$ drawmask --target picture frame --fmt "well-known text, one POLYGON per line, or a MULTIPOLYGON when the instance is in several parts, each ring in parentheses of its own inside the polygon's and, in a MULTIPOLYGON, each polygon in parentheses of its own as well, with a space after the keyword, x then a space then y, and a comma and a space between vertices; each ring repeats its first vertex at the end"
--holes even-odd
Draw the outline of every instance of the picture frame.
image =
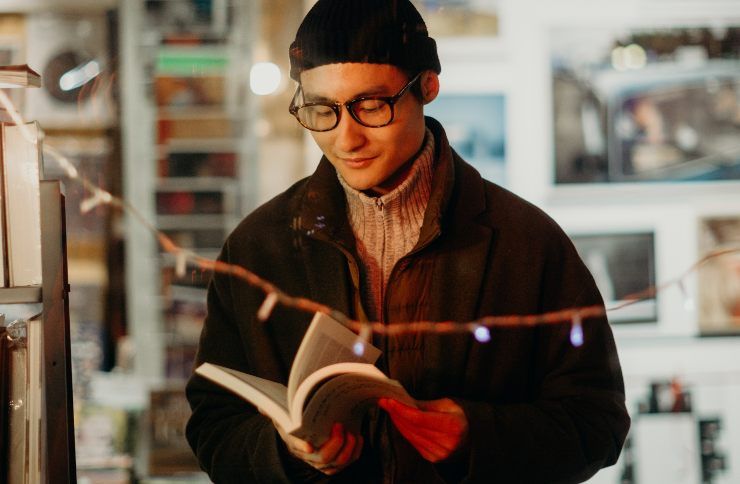
POLYGON ((549 55, 551 65, 554 180, 555 185, 685 182, 736 182, 740 180, 740 147, 736 141, 740 136, 740 58, 740 23, 723 25, 668 26, 646 25, 603 27, 554 27, 550 30, 549 55))
POLYGON ((610 310, 609 321, 613 325, 648 323, 658 323, 658 310, 655 295, 643 295, 644 299, 632 301, 630 299, 656 285, 655 266, 655 233, 651 231, 614 232, 584 233, 571 236, 576 249, 593 276, 608 310, 610 310))
POLYGON ((641 340, 645 338, 688 337, 698 335, 697 318, 697 283, 696 272, 691 270, 691 263, 695 260, 697 249, 694 225, 684 221, 693 219, 692 207, 684 205, 649 207, 639 211, 630 211, 618 206, 594 205, 590 207, 557 207, 549 212, 570 237, 602 293, 612 329, 618 340, 641 340), (620 307, 634 296, 644 296, 647 300, 620 307), (607 277, 612 289, 605 291, 599 281, 607 277), (596 251, 597 255, 589 255, 589 251, 596 251))
POLYGON ((440 75, 440 90, 438 96, 424 107, 424 114, 438 120, 444 128, 451 146, 467 162, 474 166, 481 174, 483 178, 503 186, 509 186, 511 166, 507 162, 510 139, 510 109, 509 94, 512 82, 511 70, 506 54, 506 40, 504 36, 490 37, 444 37, 437 39, 438 55, 444 68, 440 75))
POLYGON ((483 37, 498 36, 500 29, 499 7, 498 1, 462 0, 450 0, 443 2, 436 0, 412 0, 424 19, 431 36, 436 38, 451 37, 483 37))
POLYGON ((732 214, 727 213, 701 216, 698 222, 698 251, 704 262, 698 269, 698 322, 700 334, 704 336, 740 336, 740 213, 732 214))
POLYGON ((82 15, 60 12, 46 14, 34 13, 29 15, 26 22, 26 41, 27 63, 36 69, 42 77, 42 87, 38 89, 29 89, 26 94, 25 115, 30 119, 38 120, 46 129, 66 129, 97 130, 116 126, 118 122, 113 96, 114 69, 111 63, 109 21, 105 11, 92 11, 82 15))
POLYGON ((425 113, 441 122, 444 127, 451 146, 463 159, 475 167, 485 179, 505 187, 507 179, 506 172, 506 96, 499 92, 483 92, 461 93, 452 92, 442 93, 431 103, 425 107, 425 113))

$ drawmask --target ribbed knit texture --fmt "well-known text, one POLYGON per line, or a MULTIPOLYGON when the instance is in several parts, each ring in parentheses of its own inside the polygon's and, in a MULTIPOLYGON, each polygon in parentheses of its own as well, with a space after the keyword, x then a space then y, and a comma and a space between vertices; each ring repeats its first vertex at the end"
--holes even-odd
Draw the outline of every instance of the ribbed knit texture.
POLYGON ((380 320, 386 285, 395 264, 415 246, 418 240, 426 209, 431 193, 434 153, 434 137, 427 128, 424 146, 415 160, 408 176, 400 185, 390 192, 380 197, 371 197, 349 186, 338 173, 339 180, 346 194, 349 221, 355 236, 357 251, 365 270, 364 275, 362 297, 367 316, 372 320, 380 320))

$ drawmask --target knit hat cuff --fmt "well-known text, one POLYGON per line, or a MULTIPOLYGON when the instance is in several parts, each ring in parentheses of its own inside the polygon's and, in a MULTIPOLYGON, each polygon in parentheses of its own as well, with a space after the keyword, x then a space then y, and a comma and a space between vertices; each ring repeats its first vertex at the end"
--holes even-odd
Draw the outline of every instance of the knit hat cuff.
POLYGON ((294 80, 299 81, 300 72, 323 65, 352 62, 393 65, 414 74, 426 70, 441 72, 436 43, 429 35, 423 19, 412 3, 408 0, 319 0, 308 13, 299 27, 289 51, 291 66, 290 75, 294 80))
POLYGON ((431 70, 437 73, 441 73, 441 67, 437 52, 437 45, 433 38, 426 36, 413 36, 404 43, 404 49, 394 48, 393 32, 386 32, 376 36, 372 39, 367 39, 367 43, 348 42, 349 35, 339 31, 316 34, 311 45, 295 41, 291 44, 289 52, 291 62, 290 77, 299 82, 300 72, 324 65, 338 63, 353 63, 389 64, 414 73, 431 70))

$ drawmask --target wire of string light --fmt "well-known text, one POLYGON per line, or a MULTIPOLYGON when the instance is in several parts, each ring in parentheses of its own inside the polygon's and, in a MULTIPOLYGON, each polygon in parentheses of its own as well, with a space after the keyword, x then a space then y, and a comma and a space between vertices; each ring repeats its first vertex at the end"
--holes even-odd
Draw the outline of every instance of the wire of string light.
POLYGON ((335 309, 306 298, 291 296, 273 284, 244 267, 204 257, 176 245, 168 236, 161 232, 134 206, 100 187, 82 175, 68 158, 56 149, 43 143, 43 130, 39 130, 38 138, 34 137, 20 114, 3 89, 0 89, 0 102, 27 141, 37 145, 41 143, 42 151, 53 158, 70 180, 79 183, 91 194, 80 203, 80 211, 84 214, 101 205, 106 205, 126 211, 155 236, 163 250, 175 256, 175 272, 178 277, 184 277, 189 264, 202 270, 239 278, 264 292, 265 298, 257 313, 257 318, 263 322, 268 320, 274 308, 278 304, 311 313, 320 312, 327 314, 359 334, 353 349, 360 356, 364 351, 371 334, 392 335, 423 332, 440 334, 471 333, 480 344, 491 340, 490 328, 497 327, 532 326, 538 325, 571 323, 570 341, 575 347, 584 344, 582 324, 587 319, 603 317, 609 312, 616 311, 645 300, 654 298, 656 294, 673 285, 678 285, 685 298, 689 300, 684 284, 685 278, 711 259, 733 253, 740 253, 740 247, 726 247, 708 252, 678 277, 657 286, 652 286, 623 298, 622 302, 607 309, 600 305, 569 308, 540 314, 488 316, 469 322, 445 321, 427 321, 401 322, 388 325, 378 322, 360 322, 335 309))

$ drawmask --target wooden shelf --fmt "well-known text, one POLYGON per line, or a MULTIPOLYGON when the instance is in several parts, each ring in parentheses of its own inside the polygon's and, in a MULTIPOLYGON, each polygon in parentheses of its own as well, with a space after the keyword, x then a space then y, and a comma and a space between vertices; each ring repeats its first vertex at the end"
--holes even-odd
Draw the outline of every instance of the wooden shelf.
POLYGON ((28 286, 26 287, 22 287, 0 288, 0 304, 25 304, 42 303, 42 291, 41 286, 28 286))
POLYGON ((202 229, 223 229, 229 226, 230 219, 228 215, 221 213, 216 214, 194 214, 172 215, 157 215, 157 227, 161 230, 168 230, 189 229, 193 230, 202 229))
POLYGON ((156 182, 156 190, 160 192, 173 191, 190 191, 194 192, 201 191, 220 191, 222 192, 238 190, 238 186, 239 180, 231 177, 206 177, 195 176, 191 177, 159 177, 156 182))

